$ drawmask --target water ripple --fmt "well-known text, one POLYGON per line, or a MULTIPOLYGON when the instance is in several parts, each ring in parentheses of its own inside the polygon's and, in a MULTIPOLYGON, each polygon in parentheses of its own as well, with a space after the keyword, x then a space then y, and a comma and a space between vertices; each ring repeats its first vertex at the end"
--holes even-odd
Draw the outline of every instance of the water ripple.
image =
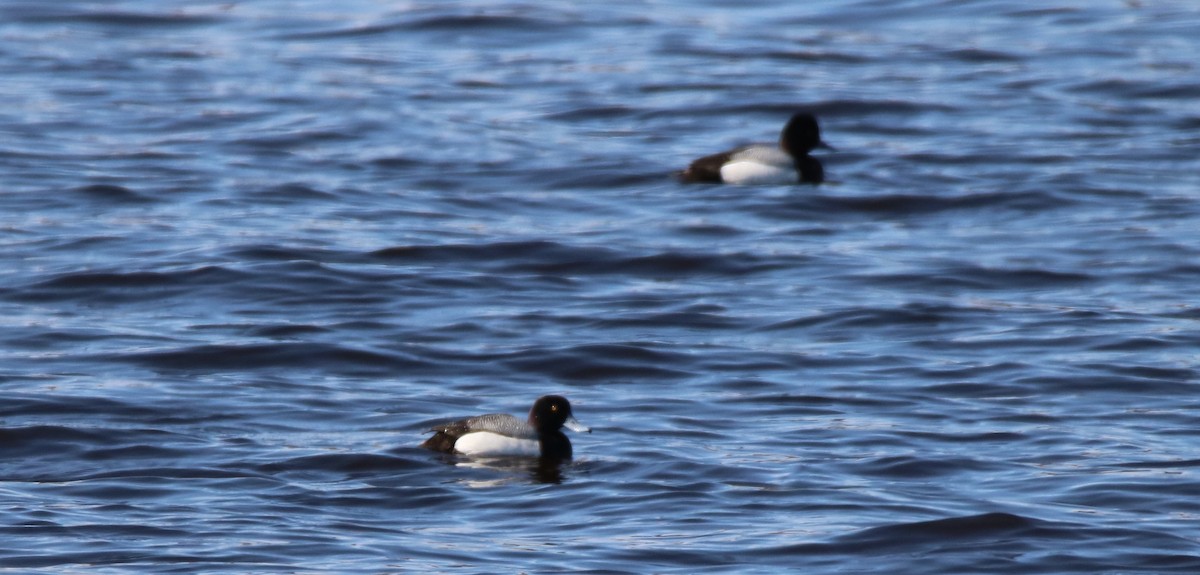
POLYGON ((246 572, 416 572, 777 573, 900 572, 959 573, 1191 573, 1199 571, 1196 326, 1198 232, 1196 8, 1176 1, 1035 7, 1015 2, 791 3, 609 3, 581 8, 510 2, 262 2, 167 8, 145 0, 34 2, 3 3, 0 250, 0 369, 1 566, 27 571, 246 572), (538 395, 563 393, 594 434, 570 434, 577 457, 565 462, 441 455, 417 447, 435 422, 481 413, 524 414, 538 395), (801 108, 817 114, 833 150, 816 150, 830 177, 822 186, 686 186, 671 177, 694 158, 753 141, 773 142, 786 118, 801 108))

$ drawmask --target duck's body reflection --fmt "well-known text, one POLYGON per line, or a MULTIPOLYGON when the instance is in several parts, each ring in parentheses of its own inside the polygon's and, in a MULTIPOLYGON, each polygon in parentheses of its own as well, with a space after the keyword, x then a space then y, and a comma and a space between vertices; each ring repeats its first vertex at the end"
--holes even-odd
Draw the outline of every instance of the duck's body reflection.
POLYGON ((498 472, 499 476, 490 479, 470 478, 462 478, 463 483, 473 487, 489 487, 525 481, 544 484, 562 484, 566 472, 576 465, 571 460, 537 457, 475 457, 448 455, 443 459, 446 463, 459 467, 476 470, 487 470, 498 472))

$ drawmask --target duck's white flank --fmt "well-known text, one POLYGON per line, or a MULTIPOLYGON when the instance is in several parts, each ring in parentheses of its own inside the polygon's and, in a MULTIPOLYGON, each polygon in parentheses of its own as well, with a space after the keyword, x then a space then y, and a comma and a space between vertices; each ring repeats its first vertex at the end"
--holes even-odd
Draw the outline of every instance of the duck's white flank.
POLYGON ((799 182, 798 175, 794 167, 765 164, 752 160, 734 161, 721 166, 721 177, 724 182, 732 184, 755 185, 792 184, 799 182))
POLYGON ((541 452, 539 440, 534 439, 516 438, 485 431, 467 433, 459 438, 454 445, 455 450, 467 455, 526 456, 539 456, 541 452))
POLYGON ((781 184, 793 184, 799 182, 799 175, 796 170, 793 158, 781 149, 764 145, 753 145, 738 151, 721 168, 720 172, 723 181, 732 184, 760 185, 781 184))

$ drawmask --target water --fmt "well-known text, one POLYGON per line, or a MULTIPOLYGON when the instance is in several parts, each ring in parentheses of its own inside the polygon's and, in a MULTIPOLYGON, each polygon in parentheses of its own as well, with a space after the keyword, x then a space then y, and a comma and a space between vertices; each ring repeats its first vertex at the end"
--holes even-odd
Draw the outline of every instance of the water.
POLYGON ((1199 9, 1185 1, 1029 3, 1013 2, 617 2, 581 7, 502 2, 8 2, 0 3, 0 255, 0 390, 0 566, 17 573, 779 573, 1194 573, 1200 570, 1200 425, 1197 362, 1200 339, 1200 138, 1199 9), (573 436, 577 459, 564 465, 445 457, 416 448, 434 422, 484 412, 522 413, 542 393, 564 393, 594 434, 573 436), (815 111, 837 153, 820 152, 831 181, 819 187, 680 186, 668 176, 694 158, 745 141, 770 140, 795 109, 815 111))

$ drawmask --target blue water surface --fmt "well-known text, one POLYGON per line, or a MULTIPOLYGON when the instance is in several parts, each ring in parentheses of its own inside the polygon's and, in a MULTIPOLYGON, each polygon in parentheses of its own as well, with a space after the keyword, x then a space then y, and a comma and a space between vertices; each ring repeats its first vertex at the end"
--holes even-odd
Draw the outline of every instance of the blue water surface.
POLYGON ((191 2, 5 0, 0 9, 0 443, 0 569, 34 573, 1043 573, 1200 573, 1200 123, 1200 7, 1184 0, 1027 3, 1010 0, 854 2, 615 1, 600 6, 492 1, 191 2), (485 411, 521 414, 544 393, 564 394, 593 434, 572 434, 576 458, 568 463, 452 457, 417 448, 432 424, 485 411), (771 141, 795 110, 815 112, 834 151, 818 150, 830 180, 820 186, 684 186, 670 176, 694 158, 750 141, 771 141))

